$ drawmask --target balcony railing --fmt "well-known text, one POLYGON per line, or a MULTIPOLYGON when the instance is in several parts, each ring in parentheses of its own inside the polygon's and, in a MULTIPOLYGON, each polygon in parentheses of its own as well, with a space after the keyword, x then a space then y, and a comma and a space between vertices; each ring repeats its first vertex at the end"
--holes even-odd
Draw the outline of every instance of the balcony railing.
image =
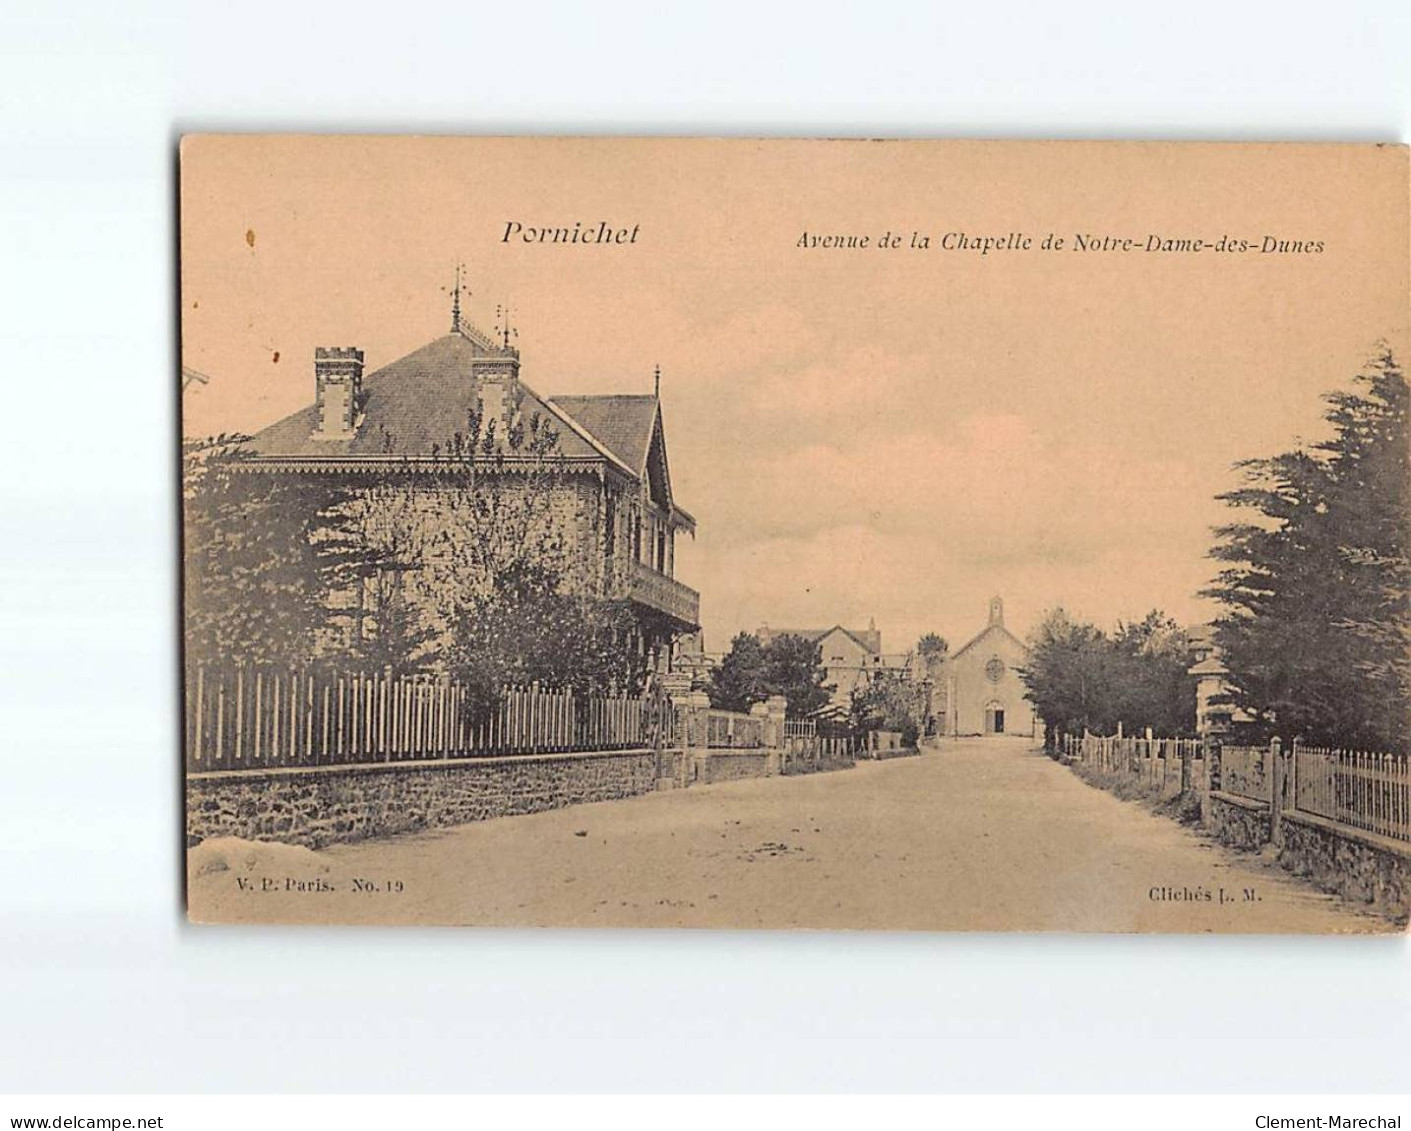
POLYGON ((629 594, 632 599, 694 628, 699 626, 699 594, 694 590, 638 561, 632 561, 628 572, 629 594))

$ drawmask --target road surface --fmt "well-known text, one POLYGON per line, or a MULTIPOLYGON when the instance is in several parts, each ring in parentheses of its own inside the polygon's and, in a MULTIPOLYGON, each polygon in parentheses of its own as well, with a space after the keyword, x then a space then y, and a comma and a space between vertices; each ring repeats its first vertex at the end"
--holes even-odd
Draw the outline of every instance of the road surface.
POLYGON ((1356 932, 1394 930, 1387 922, 1314 891, 1260 857, 1230 852, 1165 818, 1089 786, 1021 739, 951 740, 922 754, 819 775, 742 781, 477 823, 450 829, 320 850, 233 842, 226 870, 208 871, 214 853, 204 846, 192 854, 191 903, 195 918, 209 920, 404 922, 500 925, 918 929, 922 930, 1356 932))

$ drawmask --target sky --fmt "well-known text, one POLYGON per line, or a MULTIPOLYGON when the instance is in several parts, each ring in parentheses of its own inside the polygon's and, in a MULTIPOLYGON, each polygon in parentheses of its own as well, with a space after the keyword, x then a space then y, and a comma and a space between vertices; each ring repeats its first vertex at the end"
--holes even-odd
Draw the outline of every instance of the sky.
POLYGON ((455 263, 468 264, 470 319, 488 330, 500 302, 514 307, 524 380, 541 395, 650 391, 658 364, 674 493, 699 522, 697 538, 678 543, 676 576, 700 591, 707 649, 722 650, 739 629, 879 625, 886 651, 904 651, 929 630, 960 644, 984 626, 988 597, 1004 596, 1007 624, 1021 635, 1055 605, 1106 626, 1158 607, 1187 623, 1209 619, 1210 527, 1230 515, 1213 497, 1238 482, 1231 464, 1322 435, 1320 393, 1346 385, 1382 340, 1402 352, 1410 340, 1406 149, 1380 146, 197 137, 183 143, 181 205, 183 363, 211 376, 183 396, 185 435, 256 430, 312 402, 315 346, 358 345, 376 369, 447 331, 455 263), (631 245, 558 245, 503 238, 507 225, 571 227, 638 228, 631 245), (1318 243, 1318 252, 1145 251, 1146 241, 1225 237, 1318 243), (1032 243, 1028 250, 942 249, 944 233, 1032 243), (867 248, 799 247, 812 236, 867 236, 867 248), (1077 237, 1135 239, 1134 250, 1074 250, 1077 237), (1041 249, 1050 232, 1065 246, 1041 249))

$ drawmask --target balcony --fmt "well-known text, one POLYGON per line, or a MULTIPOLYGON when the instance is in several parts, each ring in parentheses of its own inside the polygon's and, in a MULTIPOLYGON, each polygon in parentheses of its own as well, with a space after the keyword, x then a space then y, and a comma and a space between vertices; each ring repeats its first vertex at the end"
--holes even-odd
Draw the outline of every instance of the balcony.
POLYGON ((631 600, 672 618, 692 631, 699 627, 699 595, 696 591, 640 562, 630 561, 628 573, 628 592, 631 600))

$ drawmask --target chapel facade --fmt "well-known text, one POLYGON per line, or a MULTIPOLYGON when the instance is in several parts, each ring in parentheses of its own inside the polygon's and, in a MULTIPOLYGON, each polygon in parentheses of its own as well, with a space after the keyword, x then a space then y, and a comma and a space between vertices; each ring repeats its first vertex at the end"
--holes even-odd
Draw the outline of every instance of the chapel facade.
POLYGON ((946 663, 945 733, 954 736, 985 735, 1016 735, 1034 738, 1037 734, 1036 718, 1025 687, 1018 673, 1028 659, 1028 650, 1022 641, 1005 627, 1002 597, 990 598, 987 626, 951 656, 946 663))

